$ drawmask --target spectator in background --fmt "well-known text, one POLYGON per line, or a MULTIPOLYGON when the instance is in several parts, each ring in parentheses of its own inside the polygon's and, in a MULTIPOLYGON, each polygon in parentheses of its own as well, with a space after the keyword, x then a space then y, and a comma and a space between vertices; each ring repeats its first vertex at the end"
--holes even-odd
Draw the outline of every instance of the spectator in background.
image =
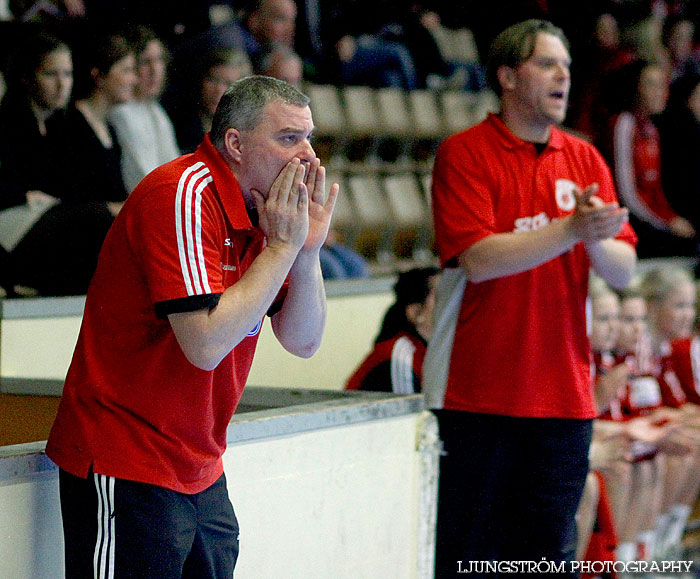
POLYGON ((34 226, 31 232, 18 245, 14 252, 18 263, 31 264, 41 263, 42 267, 33 266, 27 270, 24 284, 37 288, 42 295, 75 295, 85 293, 96 264, 98 254, 106 233, 127 195, 121 174, 121 151, 114 132, 106 120, 113 106, 132 99, 136 81, 134 50, 123 35, 113 34, 94 39, 95 43, 84 56, 83 91, 74 106, 68 108, 60 131, 48 130, 47 136, 52 158, 57 166, 55 175, 61 203, 34 226))
POLYGON ((700 488, 700 438, 697 433, 700 426, 700 408, 695 403, 698 399, 694 386, 687 390, 687 368, 691 364, 690 347, 696 315, 696 294, 695 281, 689 272, 680 268, 664 267, 651 270, 645 274, 640 285, 640 290, 647 302, 652 351, 658 366, 655 373, 661 387, 662 398, 667 413, 671 408, 678 409, 674 416, 680 427, 676 435, 678 442, 687 445, 690 452, 682 455, 670 455, 666 457, 666 475, 657 533, 656 549, 659 559, 672 560, 682 553, 682 539, 686 525, 700 488), (681 359, 687 363, 678 365, 681 359))
POLYGON ((343 243, 338 238, 340 234, 332 227, 321 249, 320 254, 321 268, 324 279, 368 278, 370 274, 369 267, 365 258, 353 249, 343 243))
POLYGON ((670 205, 662 186, 660 136, 653 117, 664 111, 668 98, 668 76, 661 66, 642 60, 637 60, 620 69, 616 79, 618 89, 617 100, 622 110, 610 120, 611 134, 609 144, 602 146, 608 149, 612 163, 619 199, 630 210, 630 221, 639 238, 638 253, 640 257, 687 255, 695 255, 695 230, 688 220, 678 215, 670 205))
POLYGON ((114 128, 122 151, 121 163, 123 180, 128 192, 132 191, 145 175, 158 166, 176 158, 180 154, 177 143, 173 126, 167 114, 158 101, 164 88, 167 63, 167 52, 164 45, 151 29, 138 25, 134 30, 130 38, 136 53, 138 82, 135 89, 135 99, 115 106, 109 113, 109 121, 114 128))
POLYGON ((226 49, 215 49, 201 56, 198 67, 193 72, 194 78, 190 78, 187 83, 170 89, 164 97, 164 105, 173 123, 179 147, 183 153, 193 152, 211 128, 214 113, 221 97, 227 88, 235 81, 252 73, 252 67, 245 52, 226 49))
POLYGON ((67 109, 68 128, 55 144, 61 146, 60 155, 63 166, 83 166, 82 170, 72 177, 70 189, 66 194, 71 200, 86 200, 103 202, 113 216, 117 213, 127 194, 121 174, 121 150, 114 130, 108 121, 108 116, 115 106, 132 100, 137 82, 135 53, 133 47, 124 35, 115 33, 93 39, 93 44, 83 56, 80 81, 84 84, 73 107, 67 109))
POLYGON ((315 82, 345 85, 366 85, 376 87, 393 86, 411 90, 418 86, 418 79, 411 53, 403 43, 381 37, 382 28, 394 19, 397 8, 394 2, 372 2, 365 0, 328 0, 321 2, 314 0, 304 0, 301 15, 302 28, 308 36, 299 38, 296 44, 310 71, 309 78, 315 82))
POLYGON ((604 87, 606 79, 622 66, 634 60, 634 53, 621 44, 618 21, 613 14, 605 12, 598 15, 594 22, 594 26, 579 57, 574 61, 575 71, 574 77, 576 98, 572 100, 567 117, 569 125, 596 141, 604 135, 608 118, 608 106, 604 99, 605 94, 604 87))
MULTIPOLYGON (((621 299, 619 333, 614 355, 614 365, 628 365, 629 374, 619 400, 622 417, 609 416, 613 420, 621 420, 628 423, 626 430, 631 430, 634 423, 644 419, 659 424, 663 422, 657 415, 662 403, 661 389, 654 373, 655 361, 651 350, 647 314, 647 302, 635 286, 624 291, 621 299)), ((665 457, 660 455, 658 442, 637 440, 633 437, 625 454, 632 467, 628 502, 624 515, 620 521, 620 543, 616 553, 620 560, 649 560, 654 554, 654 530, 660 513, 664 482, 665 457)))
POLYGON ((258 66, 258 72, 263 75, 270 76, 284 81, 300 89, 303 81, 303 62, 300 56, 291 49, 282 45, 278 45, 261 57, 258 66))
MULTIPOLYGON (((386 21, 377 34, 383 39, 400 43, 407 48, 414 63, 418 86, 423 89, 427 86, 438 87, 446 86, 448 78, 464 63, 448 62, 441 51, 441 47, 436 40, 435 32, 442 29, 439 15, 427 7, 426 3, 413 1, 397 6, 392 6, 390 13, 386 15, 386 21)), ((467 85, 468 73, 462 86, 467 85)))
POLYGON ((663 116, 660 126, 662 178, 664 190, 673 209, 680 215, 687 219, 696 231, 700 230, 700 73, 689 73, 675 82, 671 88, 669 104, 663 116))
POLYGON ((421 393, 422 365, 426 350, 427 343, 432 333, 432 318, 435 299, 435 290, 439 273, 438 268, 429 267, 412 269, 399 275, 394 287, 395 300, 384 316, 379 333, 375 339, 374 348, 348 380, 346 388, 352 390, 366 390, 392 392, 400 394, 421 393))
POLYGON ((688 73, 700 73, 700 62, 694 52, 694 42, 695 24, 688 18, 682 15, 670 15, 664 21, 662 31, 662 43, 665 48, 671 73, 671 84, 688 73))
POLYGON ((272 51, 275 47, 280 46, 290 49, 294 49, 297 12, 297 8, 294 0, 249 0, 248 5, 243 11, 244 34, 246 50, 254 66, 258 69, 260 59, 266 54, 272 51))
POLYGON ((47 34, 31 35, 16 47, 6 79, 8 88, 0 106, 0 181, 2 188, 0 195, 0 209, 45 200, 56 201, 60 195, 55 178, 51 171, 52 150, 47 140, 49 121, 57 112, 65 109, 70 98, 73 82, 73 66, 71 52, 68 46, 57 38, 47 34))
MULTIPOLYGON (((411 90, 418 88, 418 79, 414 63, 410 52, 406 46, 400 42, 380 37, 381 26, 372 26, 367 17, 376 11, 376 5, 369 6, 365 3, 356 2, 344 2, 336 20, 331 25, 331 35, 334 58, 339 71, 342 84, 351 85, 367 85, 375 87, 396 87, 411 90)), ((382 25, 387 22, 381 22, 376 24, 382 25)))
MULTIPOLYGON (((30 236, 25 243, 31 244, 32 230, 43 219, 52 220, 50 214, 62 195, 61 185, 54 162, 55 152, 48 139, 49 131, 61 130, 62 112, 68 104, 73 84, 73 67, 71 51, 68 45, 52 35, 41 33, 25 37, 16 45, 6 77, 7 91, 0 105, 0 230, 4 259, 0 283, 11 297, 14 293, 13 286, 16 281, 26 280, 26 272, 35 269, 33 262, 18 260, 8 255, 24 237, 30 236)), ((54 242, 60 242, 59 234, 54 242)))

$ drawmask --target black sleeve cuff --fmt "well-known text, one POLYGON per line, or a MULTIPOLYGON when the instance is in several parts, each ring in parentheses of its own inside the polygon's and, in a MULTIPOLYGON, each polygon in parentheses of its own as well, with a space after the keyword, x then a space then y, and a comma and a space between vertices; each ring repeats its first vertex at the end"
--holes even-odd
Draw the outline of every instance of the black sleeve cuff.
POLYGON ((280 311, 283 305, 284 301, 280 299, 273 302, 267 311, 266 314, 270 318, 276 314, 280 311))
POLYGON ((195 311, 202 309, 211 309, 217 306, 221 295, 220 293, 213 294, 195 295, 171 300, 163 301, 155 303, 155 312, 158 318, 165 319, 169 315, 175 313, 181 313, 195 311))

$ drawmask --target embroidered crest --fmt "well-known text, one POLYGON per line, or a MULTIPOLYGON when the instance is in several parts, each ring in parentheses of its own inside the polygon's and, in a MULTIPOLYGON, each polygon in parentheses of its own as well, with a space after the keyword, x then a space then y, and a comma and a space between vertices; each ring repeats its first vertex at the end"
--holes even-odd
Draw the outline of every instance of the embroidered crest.
POLYGON ((566 179, 557 179, 555 183, 555 196, 558 207, 563 211, 573 211, 576 205, 576 198, 574 192, 576 185, 574 182, 566 179))

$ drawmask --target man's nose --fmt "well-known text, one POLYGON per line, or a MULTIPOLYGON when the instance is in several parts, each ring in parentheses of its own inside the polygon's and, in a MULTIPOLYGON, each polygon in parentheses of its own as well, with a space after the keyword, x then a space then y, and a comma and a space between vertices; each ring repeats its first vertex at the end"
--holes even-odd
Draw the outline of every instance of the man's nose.
POLYGON ((309 162, 313 161, 316 157, 315 152, 309 140, 304 140, 302 149, 299 153, 298 157, 303 161, 307 161, 309 162))

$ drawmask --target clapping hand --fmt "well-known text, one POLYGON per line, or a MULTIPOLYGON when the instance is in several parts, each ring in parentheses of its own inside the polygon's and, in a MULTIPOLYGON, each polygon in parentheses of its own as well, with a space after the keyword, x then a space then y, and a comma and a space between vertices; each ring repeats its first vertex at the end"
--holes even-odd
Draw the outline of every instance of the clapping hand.
POLYGON ((574 229, 579 239, 585 243, 593 243, 616 236, 628 219, 628 209, 620 207, 617 203, 606 203, 595 195, 598 191, 598 184, 591 184, 582 191, 575 189, 576 206, 573 216, 574 229))

